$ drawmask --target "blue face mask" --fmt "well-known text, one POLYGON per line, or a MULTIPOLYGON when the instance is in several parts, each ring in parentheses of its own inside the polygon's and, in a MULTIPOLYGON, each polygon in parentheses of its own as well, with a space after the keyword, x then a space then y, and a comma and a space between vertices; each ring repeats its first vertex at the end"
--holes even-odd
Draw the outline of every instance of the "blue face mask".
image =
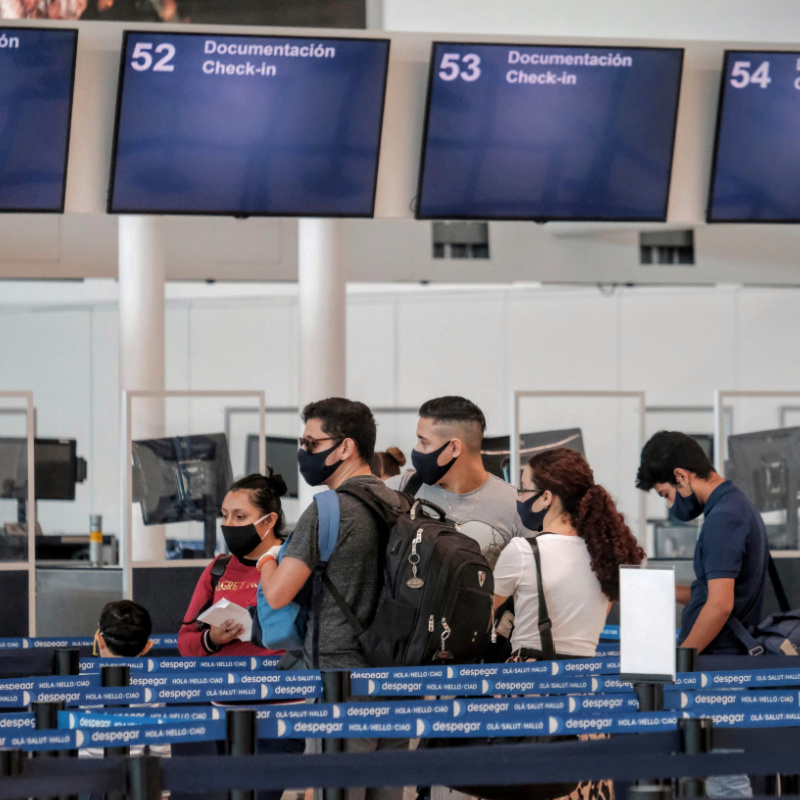
POLYGON ((669 510, 669 516, 674 519, 681 522, 688 522, 693 520, 700 516, 703 512, 704 506, 697 498, 693 491, 688 497, 681 496, 676 490, 675 499, 673 505, 669 510))
POLYGON ((532 510, 532 505, 544 492, 539 491, 526 501, 521 501, 517 500, 517 510, 523 525, 527 529, 536 532, 541 532, 543 528, 544 519, 549 509, 546 507, 537 512, 532 510))

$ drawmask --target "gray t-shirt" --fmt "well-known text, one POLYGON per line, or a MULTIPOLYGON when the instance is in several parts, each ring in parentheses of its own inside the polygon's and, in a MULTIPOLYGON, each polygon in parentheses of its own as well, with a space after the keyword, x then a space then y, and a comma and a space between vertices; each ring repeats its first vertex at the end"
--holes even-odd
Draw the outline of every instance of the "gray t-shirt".
POLYGON ((429 501, 440 507, 461 532, 476 540, 480 544, 482 553, 493 569, 503 547, 514 537, 530 533, 524 528, 516 508, 517 493, 516 488, 494 475, 489 474, 486 480, 479 488, 464 494, 457 494, 447 491, 438 485, 430 486, 423 484, 415 496, 429 501))
MULTIPOLYGON (((343 597, 363 628, 368 626, 374 617, 380 589, 378 577, 378 555, 380 524, 369 508, 358 499, 340 492, 340 530, 336 547, 328 563, 327 575, 343 597)), ((368 666, 356 641, 353 629, 329 592, 324 588, 320 616, 320 632, 319 647, 321 668, 362 668, 368 666)), ((298 559, 313 571, 319 561, 317 504, 313 501, 302 514, 288 543, 285 556, 298 559)), ((355 484, 368 487, 392 504, 397 504, 397 493, 386 488, 382 481, 371 475, 351 478, 342 485, 355 484)), ((303 653, 306 666, 312 665, 312 636, 317 620, 309 619, 303 653)))

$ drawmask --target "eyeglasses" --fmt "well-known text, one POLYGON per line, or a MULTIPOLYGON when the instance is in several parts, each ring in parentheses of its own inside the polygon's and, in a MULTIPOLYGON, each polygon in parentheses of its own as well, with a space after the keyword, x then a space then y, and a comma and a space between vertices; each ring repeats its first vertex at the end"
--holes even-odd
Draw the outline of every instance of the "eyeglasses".
POLYGON ((544 493, 544 490, 532 489, 524 488, 520 485, 516 490, 518 495, 528 494, 535 493, 534 501, 536 499, 544 493))
POLYGON ((324 437, 319 439, 315 439, 306 437, 299 437, 298 440, 300 448, 309 452, 314 452, 316 447, 322 442, 327 441, 338 441, 333 437, 324 437))

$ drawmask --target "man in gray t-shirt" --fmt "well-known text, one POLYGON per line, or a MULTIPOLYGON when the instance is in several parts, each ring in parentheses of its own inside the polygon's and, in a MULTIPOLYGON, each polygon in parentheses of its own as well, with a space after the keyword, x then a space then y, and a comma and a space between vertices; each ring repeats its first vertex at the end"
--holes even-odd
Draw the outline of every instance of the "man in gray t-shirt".
MULTIPOLYGON (((371 474, 370 463, 374 451, 376 428, 374 417, 366 405, 342 398, 330 398, 307 405, 302 412, 305 426, 298 456, 300 471, 307 483, 313 486, 325 485, 331 491, 349 483, 368 487, 394 505, 396 494, 371 474)), ((365 505, 350 495, 339 493, 340 527, 336 546, 329 560, 326 573, 363 627, 371 622, 376 609, 379 590, 379 523, 365 505)), ((282 608, 295 599, 306 585, 319 561, 317 505, 313 503, 302 513, 279 566, 274 555, 268 553, 259 560, 260 584, 267 602, 272 608, 282 608)), ((303 657, 306 668, 313 665, 313 631, 319 625, 319 659, 321 668, 363 668, 367 664, 355 638, 355 632, 327 589, 323 588, 322 606, 319 619, 310 618, 305 639, 303 657)), ((365 752, 408 749, 408 739, 361 738, 344 741, 347 752, 365 752)), ((347 800, 402 800, 403 787, 371 787, 367 789, 350 788, 346 793, 347 800)), ((307 742, 307 752, 317 751, 324 741, 315 739, 307 742)))
MULTIPOLYGON (((380 589, 378 578, 379 540, 379 523, 375 516, 363 502, 345 493, 339 493, 339 500, 341 520, 337 545, 328 563, 326 574, 353 612, 362 627, 367 627, 374 617, 380 589)), ((355 668, 368 667, 356 640, 354 630, 329 592, 324 591, 319 621, 320 629, 319 654, 321 668, 355 668)), ((300 560, 312 573, 319 561, 317 504, 313 502, 302 514, 289 540, 284 557, 300 560)), ((397 494, 386 487, 382 481, 370 474, 350 478, 338 486, 353 485, 366 486, 390 504, 397 504, 397 494)), ((304 649, 304 660, 307 666, 312 664, 312 635, 317 621, 311 618, 307 627, 304 649)))
POLYGON ((490 565, 494 567, 502 549, 513 536, 525 536, 526 531, 517 512, 517 488, 486 472, 481 457, 481 444, 486 425, 483 413, 473 402, 461 397, 447 396, 428 401, 420 407, 417 431, 417 444, 410 457, 422 484, 415 495, 439 506, 460 531, 476 540, 490 565))

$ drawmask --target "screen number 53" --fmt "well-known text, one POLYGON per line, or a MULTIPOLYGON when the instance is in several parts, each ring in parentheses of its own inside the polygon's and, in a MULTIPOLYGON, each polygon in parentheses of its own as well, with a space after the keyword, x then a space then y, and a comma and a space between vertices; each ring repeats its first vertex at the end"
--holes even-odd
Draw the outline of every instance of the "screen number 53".
POLYGON ((481 61, 479 56, 475 54, 466 54, 462 56, 454 52, 443 55, 440 65, 439 76, 442 80, 451 81, 459 77, 463 80, 468 82, 472 82, 478 79, 481 74, 480 65, 481 61))

